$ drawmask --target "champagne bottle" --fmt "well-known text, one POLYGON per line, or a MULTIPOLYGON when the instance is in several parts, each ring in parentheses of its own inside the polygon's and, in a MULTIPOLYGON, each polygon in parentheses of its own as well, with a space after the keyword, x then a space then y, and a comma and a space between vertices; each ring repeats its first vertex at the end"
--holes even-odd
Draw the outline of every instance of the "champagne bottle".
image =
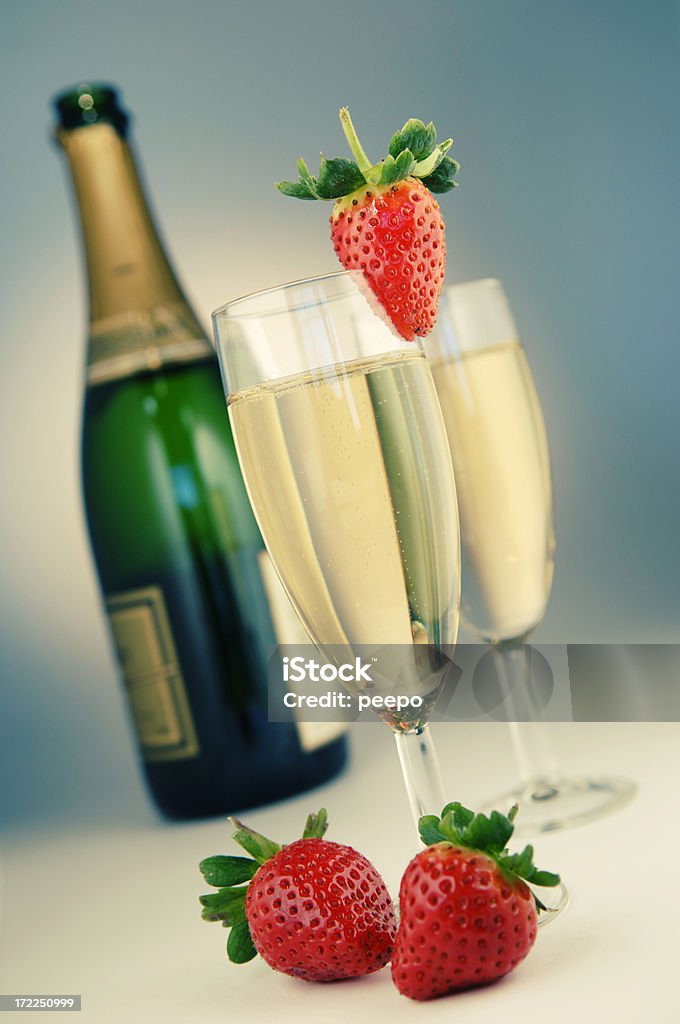
POLYGON ((83 489, 91 544, 149 786, 160 809, 172 819, 225 813, 282 798, 326 780, 341 768, 346 756, 344 736, 326 734, 319 746, 293 722, 269 723, 267 713, 267 663, 275 638, 272 616, 280 617, 287 598, 271 572, 239 470, 214 351, 183 294, 156 232, 127 137, 128 118, 111 86, 83 86, 56 97, 57 139, 68 159, 80 218, 89 287, 90 317, 82 443, 83 489))

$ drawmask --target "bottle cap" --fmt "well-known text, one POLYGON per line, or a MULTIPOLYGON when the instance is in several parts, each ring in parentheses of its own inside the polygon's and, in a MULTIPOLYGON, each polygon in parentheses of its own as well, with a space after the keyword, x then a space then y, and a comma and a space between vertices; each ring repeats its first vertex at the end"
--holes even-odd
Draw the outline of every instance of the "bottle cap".
POLYGON ((92 84, 82 83, 76 87, 59 94, 53 99, 53 105, 58 117, 60 128, 71 129, 104 122, 113 125, 122 136, 126 137, 129 120, 129 116, 119 104, 117 88, 107 84, 92 84))

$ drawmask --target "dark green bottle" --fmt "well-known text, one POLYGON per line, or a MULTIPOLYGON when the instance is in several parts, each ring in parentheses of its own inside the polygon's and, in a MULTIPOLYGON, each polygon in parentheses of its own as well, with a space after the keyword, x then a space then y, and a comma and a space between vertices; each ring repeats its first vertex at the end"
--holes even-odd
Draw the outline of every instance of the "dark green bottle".
POLYGON ((90 323, 82 445, 83 488, 91 543, 148 782, 157 804, 168 817, 183 818, 225 813, 283 798, 328 779, 342 767, 347 752, 343 736, 301 742, 297 724, 267 722, 267 659, 275 639, 271 615, 281 622, 287 599, 271 572, 238 467, 216 358, 211 345, 183 295, 155 230, 127 138, 128 119, 113 88, 83 86, 56 97, 57 139, 68 157, 80 216, 89 285, 90 323))

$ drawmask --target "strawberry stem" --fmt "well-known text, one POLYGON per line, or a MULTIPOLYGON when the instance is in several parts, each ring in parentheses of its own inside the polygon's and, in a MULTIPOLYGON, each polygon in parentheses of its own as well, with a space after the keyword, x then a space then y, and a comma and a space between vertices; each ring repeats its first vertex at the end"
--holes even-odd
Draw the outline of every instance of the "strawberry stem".
POLYGON ((368 182, 370 180, 370 174, 373 170, 373 166, 366 154, 361 144, 351 118, 350 113, 348 108, 344 107, 339 110, 340 121, 347 141, 351 151, 361 172, 368 182))

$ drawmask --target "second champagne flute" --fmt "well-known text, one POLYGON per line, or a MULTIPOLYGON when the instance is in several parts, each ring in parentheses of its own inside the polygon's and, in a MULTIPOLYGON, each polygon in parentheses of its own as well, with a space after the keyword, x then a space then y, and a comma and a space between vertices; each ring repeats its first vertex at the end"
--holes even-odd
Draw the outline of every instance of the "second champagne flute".
POLYGON ((547 436, 533 379, 501 282, 490 278, 448 287, 442 297, 438 325, 428 339, 427 349, 451 447, 458 492, 463 560, 463 618, 481 638, 493 645, 497 674, 514 719, 511 728, 521 777, 519 786, 493 806, 520 803, 517 833, 557 829, 590 821, 625 804, 636 790, 631 781, 608 777, 565 777, 552 751, 544 724, 537 722, 527 639, 544 614, 552 582, 554 549, 552 486, 547 436))
MULTIPOLYGON (((459 609, 460 559, 457 504, 449 447, 430 369, 419 342, 405 342, 370 312, 359 275, 341 273, 271 289, 227 304, 213 314, 216 341, 240 463, 255 515, 274 566, 310 638, 322 653, 340 648, 351 653, 368 647, 404 649, 451 648, 456 639, 459 609)), ((414 818, 440 812, 446 800, 426 720, 438 687, 421 683, 422 708, 410 714, 384 716, 394 733, 414 818)))

